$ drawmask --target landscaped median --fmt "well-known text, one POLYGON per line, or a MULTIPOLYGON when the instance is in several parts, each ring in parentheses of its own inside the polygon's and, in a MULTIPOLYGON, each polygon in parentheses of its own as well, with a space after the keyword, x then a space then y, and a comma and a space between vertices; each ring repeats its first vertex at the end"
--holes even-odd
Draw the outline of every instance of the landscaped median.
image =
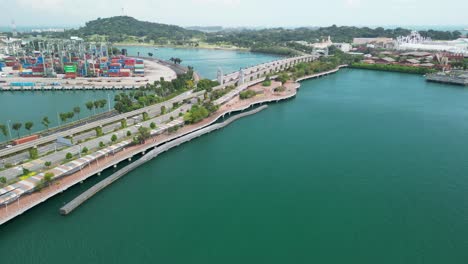
MULTIPOLYGON (((36 175, 27 177, 19 182, 12 184, 0 189, 0 205, 6 205, 18 199, 22 195, 33 192, 43 186, 43 184, 74 173, 82 169, 93 162, 108 156, 108 155, 113 154, 134 143, 132 140, 125 140, 87 155, 65 163, 47 171, 36 175), (49 175, 48 179, 44 178, 49 175), (51 178, 50 175, 54 175, 51 178)), ((164 124, 150 131, 151 136, 159 134, 169 130, 172 128, 181 126, 184 122, 181 117, 166 124, 164 124)))

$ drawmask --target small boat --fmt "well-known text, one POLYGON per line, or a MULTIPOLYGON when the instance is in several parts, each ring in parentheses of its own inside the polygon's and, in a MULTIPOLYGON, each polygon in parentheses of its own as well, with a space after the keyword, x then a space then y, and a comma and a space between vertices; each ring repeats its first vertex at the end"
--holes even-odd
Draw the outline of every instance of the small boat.
POLYGON ((154 47, 154 50, 158 50, 158 48, 156 47, 154 47))

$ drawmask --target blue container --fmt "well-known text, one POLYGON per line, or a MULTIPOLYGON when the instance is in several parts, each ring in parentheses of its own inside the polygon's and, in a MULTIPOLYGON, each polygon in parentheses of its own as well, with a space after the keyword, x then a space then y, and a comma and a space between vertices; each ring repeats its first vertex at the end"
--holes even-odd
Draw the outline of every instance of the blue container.
POLYGON ((42 64, 43 62, 43 57, 38 57, 37 60, 37 64, 42 64))
POLYGON ((12 86, 16 86, 23 87, 25 86, 30 87, 35 86, 35 83, 33 82, 13 82, 9 84, 12 86))
POLYGON ((110 73, 119 73, 120 71, 120 69, 113 69, 111 68, 107 71, 110 73))

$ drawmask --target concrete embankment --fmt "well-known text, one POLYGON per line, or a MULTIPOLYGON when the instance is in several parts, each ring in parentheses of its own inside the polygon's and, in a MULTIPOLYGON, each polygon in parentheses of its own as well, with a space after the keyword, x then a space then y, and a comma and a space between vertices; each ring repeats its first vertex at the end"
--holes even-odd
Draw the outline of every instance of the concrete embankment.
POLYGON ((341 65, 336 68, 332 70, 315 74, 306 76, 298 79, 297 78, 296 82, 299 82, 310 79, 322 77, 324 76, 338 72, 341 68, 347 67, 349 65, 341 65))
POLYGON ((66 215, 70 213, 101 190, 108 186, 125 175, 148 161, 155 158, 160 154, 189 141, 203 135, 222 128, 243 117, 255 114, 267 108, 267 105, 263 105, 253 110, 236 115, 221 123, 211 125, 187 135, 181 137, 156 148, 143 156, 143 157, 118 171, 97 184, 61 208, 60 209, 60 214, 66 215))

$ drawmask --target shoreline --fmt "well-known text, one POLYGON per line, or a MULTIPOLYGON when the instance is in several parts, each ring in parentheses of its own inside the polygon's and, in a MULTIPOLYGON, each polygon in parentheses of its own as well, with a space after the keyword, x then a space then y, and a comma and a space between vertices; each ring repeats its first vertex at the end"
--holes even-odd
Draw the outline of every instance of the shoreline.
MULTIPOLYGON (((96 174, 99 174, 106 169, 114 166, 141 153, 144 153, 150 149, 165 144, 176 139, 190 134, 213 124, 217 122, 220 118, 235 112, 243 111, 253 106, 273 102, 277 102, 295 97, 301 84, 295 81, 288 81, 284 86, 286 89, 280 92, 267 91, 266 93, 243 100, 239 100, 239 94, 227 100, 222 102, 219 109, 210 116, 195 124, 190 124, 182 127, 176 132, 172 134, 161 134, 155 135, 149 141, 142 145, 124 145, 121 149, 110 156, 110 161, 107 157, 101 157, 87 164, 79 170, 65 177, 53 181, 51 185, 46 187, 39 192, 33 192, 21 197, 7 206, 0 208, 0 225, 1 225, 20 215, 39 204, 96 174)), ((327 75, 331 72, 337 72, 341 66, 334 70, 303 77, 303 80, 327 75)), ((243 87, 238 88, 239 92, 261 84, 262 78, 243 87)))
POLYGON ((229 118, 221 123, 213 124, 192 133, 187 134, 163 145, 155 148, 136 161, 122 168, 105 179, 99 182, 59 209, 62 215, 68 215, 84 203, 90 199, 96 194, 127 174, 155 158, 163 153, 199 137, 217 130, 224 128, 237 120, 247 116, 253 115, 267 108, 267 105, 263 105, 259 107, 239 114, 229 118))
POLYGON ((297 94, 300 84, 295 82, 291 82, 288 92, 283 95, 277 95, 260 100, 254 97, 249 99, 243 100, 239 106, 233 107, 233 105, 223 105, 215 114, 196 124, 193 124, 182 127, 179 131, 172 135, 163 134, 154 136, 152 141, 142 145, 134 145, 127 147, 111 156, 111 161, 106 157, 101 157, 81 170, 55 181, 50 185, 39 191, 33 192, 20 198, 8 206, 4 206, 0 210, 0 226, 60 193, 85 180, 107 169, 117 165, 121 162, 146 151, 159 145, 165 144, 178 138, 192 133, 216 123, 221 118, 235 112, 243 111, 255 105, 281 101, 292 98, 297 94))
POLYGON ((210 47, 202 46, 197 47, 191 46, 170 45, 157 45, 142 43, 115 43, 114 46, 117 47, 127 46, 130 47, 146 47, 151 48, 149 47, 162 48, 183 49, 194 49, 215 50, 235 51, 244 52, 252 52, 251 49, 247 48, 234 47, 232 48, 216 46, 208 46, 210 47))

